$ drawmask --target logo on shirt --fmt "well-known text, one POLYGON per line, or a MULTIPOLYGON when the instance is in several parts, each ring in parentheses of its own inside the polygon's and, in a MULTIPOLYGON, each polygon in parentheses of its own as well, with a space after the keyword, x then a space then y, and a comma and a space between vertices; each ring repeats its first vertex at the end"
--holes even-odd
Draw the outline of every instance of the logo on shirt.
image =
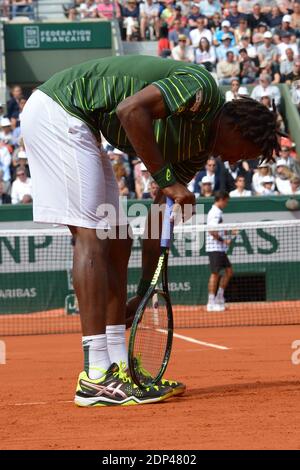
POLYGON ((203 94, 202 90, 199 90, 196 94, 195 101, 191 108, 189 110, 190 112, 197 113, 199 111, 202 100, 203 94))
POLYGON ((166 172, 166 176, 165 174, 166 180, 168 183, 171 179, 171 173, 170 169, 167 169, 166 172))

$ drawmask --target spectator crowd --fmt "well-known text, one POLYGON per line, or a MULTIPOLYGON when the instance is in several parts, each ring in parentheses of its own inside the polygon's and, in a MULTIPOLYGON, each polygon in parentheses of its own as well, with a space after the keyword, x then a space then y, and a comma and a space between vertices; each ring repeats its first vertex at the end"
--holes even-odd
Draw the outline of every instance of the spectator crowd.
MULTIPOLYGON (((139 3, 135 0, 120 1, 113 0, 75 0, 65 6, 65 14, 72 20, 118 17, 125 40, 157 40, 158 55, 196 64, 210 71, 221 86, 227 86, 224 94, 227 101, 249 95, 270 109, 276 104, 278 127, 281 131, 287 131, 281 111, 281 96, 278 84, 283 83, 290 85, 292 100, 300 112, 300 60, 299 51, 300 29, 300 0, 265 0, 259 4, 256 0, 223 1, 215 0, 196 0, 164 1, 145 0, 139 3)), ((198 173, 188 187, 198 196, 209 197, 219 190, 229 191, 232 197, 300 194, 300 166, 293 143, 288 137, 281 137, 281 151, 274 158, 274 163, 270 164, 261 161, 242 161, 233 165, 228 162, 222 162, 218 155, 209 158, 204 169, 198 173)), ((14 86, 6 106, 0 105, 0 203, 31 203, 31 182, 26 153, 20 133, 20 115, 26 102, 21 86, 14 86)), ((154 198, 158 189, 143 163, 136 157, 128 156, 104 141, 102 149, 109 154, 122 197, 143 199, 154 198)), ((3 0, 2 11, 12 18, 17 11, 30 15, 35 0, 3 0)))

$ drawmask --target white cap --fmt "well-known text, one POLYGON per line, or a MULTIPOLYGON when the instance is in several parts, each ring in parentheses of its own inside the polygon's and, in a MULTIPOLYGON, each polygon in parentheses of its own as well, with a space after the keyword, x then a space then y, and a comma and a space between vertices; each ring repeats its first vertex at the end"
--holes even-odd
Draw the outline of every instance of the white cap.
POLYGON ((212 184, 212 181, 210 177, 208 176, 204 176, 201 181, 200 184, 212 184))
POLYGON ((0 125, 2 127, 6 127, 11 126, 11 123, 9 118, 5 117, 4 116, 1 120, 0 125))
POLYGON ((222 21, 221 25, 222 27, 226 27, 230 28, 231 24, 230 21, 226 20, 225 20, 223 21, 222 21))
POLYGON ((286 22, 291 23, 292 19, 291 15, 287 14, 283 16, 282 21, 282 22, 286 22))
POLYGON ((287 167, 288 165, 285 159, 279 158, 276 163, 276 167, 283 166, 287 167))
POLYGON ((272 38, 273 36, 271 32, 270 31, 266 31, 263 35, 264 38, 272 38))
POLYGON ((118 155, 122 155, 125 153, 120 150, 116 148, 114 148, 112 152, 114 154, 118 155))
POLYGON ((267 175, 263 177, 261 183, 262 185, 266 183, 272 183, 273 185, 274 181, 274 177, 270 175, 267 175))
POLYGON ((17 153, 17 159, 27 159, 27 156, 25 151, 21 150, 17 153))
POLYGON ((245 87, 241 86, 240 88, 239 86, 238 93, 239 95, 248 96, 249 94, 247 87, 245 87))
POLYGON ((143 171, 148 171, 148 170, 144 163, 142 161, 140 165, 140 170, 143 171))

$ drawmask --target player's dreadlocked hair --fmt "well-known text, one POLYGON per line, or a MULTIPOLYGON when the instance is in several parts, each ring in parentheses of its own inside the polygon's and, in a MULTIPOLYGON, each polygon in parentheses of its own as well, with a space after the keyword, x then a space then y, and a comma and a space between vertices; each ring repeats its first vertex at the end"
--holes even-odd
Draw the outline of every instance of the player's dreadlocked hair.
POLYGON ((277 136, 281 134, 277 131, 276 116, 276 108, 273 101, 273 112, 259 102, 248 97, 240 97, 240 98, 232 101, 225 104, 223 110, 223 116, 226 116, 241 133, 243 137, 255 143, 261 150, 264 161, 273 161, 273 151, 279 151, 280 147, 277 136))

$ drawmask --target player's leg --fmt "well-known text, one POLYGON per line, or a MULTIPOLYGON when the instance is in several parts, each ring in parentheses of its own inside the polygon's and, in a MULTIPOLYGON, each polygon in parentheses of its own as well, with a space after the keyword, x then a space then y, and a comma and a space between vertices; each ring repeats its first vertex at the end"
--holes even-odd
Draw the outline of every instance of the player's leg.
POLYGON ((219 274, 220 270, 219 261, 219 252, 210 252, 208 253, 211 272, 208 283, 208 295, 207 310, 208 312, 217 310, 216 309, 216 307, 215 298, 218 287, 219 281, 219 274))
POLYGON ((171 389, 161 387, 150 392, 137 390, 126 373, 115 364, 107 367, 104 362, 109 364, 106 333, 106 323, 108 287, 108 241, 102 237, 107 227, 107 217, 99 210, 106 201, 106 187, 102 160, 97 142, 87 125, 65 112, 63 108, 42 92, 36 91, 29 99, 22 113, 21 125, 33 181, 33 212, 35 221, 61 224, 70 226, 75 236, 74 265, 75 288, 79 298, 83 329, 83 343, 86 369, 79 376, 76 392, 75 403, 81 406, 101 406, 109 404, 136 404, 163 400, 172 394, 171 389), (101 377, 91 379, 91 370, 101 377))
POLYGON ((226 254, 224 252, 224 260, 223 262, 224 272, 220 279, 219 286, 216 297, 216 303, 221 306, 225 308, 225 301, 224 294, 225 290, 229 283, 229 282, 233 275, 233 271, 232 266, 226 254))

